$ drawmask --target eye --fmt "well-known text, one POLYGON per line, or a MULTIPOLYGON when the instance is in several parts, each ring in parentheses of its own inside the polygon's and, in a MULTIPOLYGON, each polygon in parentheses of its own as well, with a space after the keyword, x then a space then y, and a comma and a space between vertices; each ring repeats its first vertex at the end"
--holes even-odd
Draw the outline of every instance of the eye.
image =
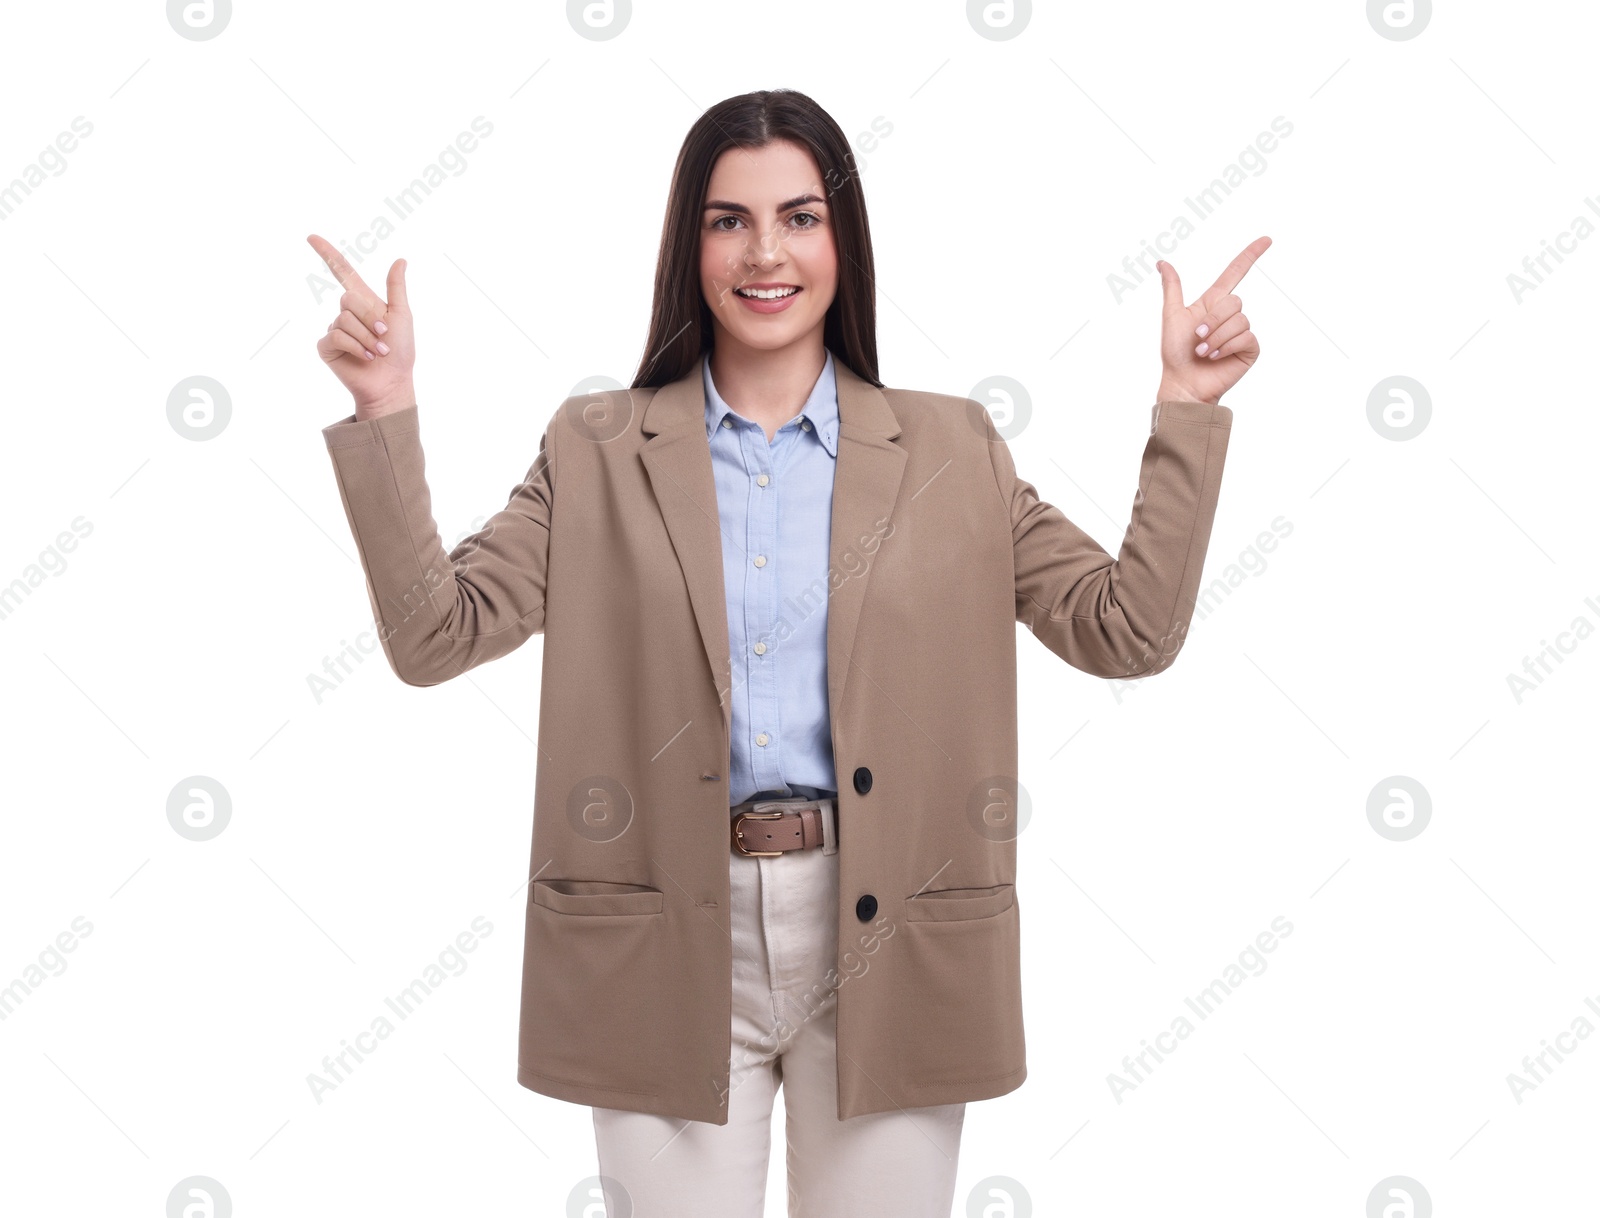
POLYGON ((730 214, 719 217, 713 221, 711 227, 725 232, 731 230, 724 228, 718 228, 724 220, 738 221, 738 217, 730 214))
POLYGON ((795 215, 794 219, 798 220, 803 217, 810 219, 812 223, 796 226, 804 228, 816 227, 822 223, 821 219, 813 213, 807 212, 802 212, 795 215))

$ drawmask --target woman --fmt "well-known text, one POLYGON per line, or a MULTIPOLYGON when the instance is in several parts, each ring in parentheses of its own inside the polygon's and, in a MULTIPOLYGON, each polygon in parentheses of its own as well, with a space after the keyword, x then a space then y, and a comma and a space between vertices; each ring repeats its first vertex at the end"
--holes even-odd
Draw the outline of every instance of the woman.
POLYGON ((1219 401, 1260 350, 1232 288, 1270 241, 1252 242, 1195 305, 1184 306, 1176 270, 1163 262, 1162 371, 1134 516, 1116 560, 1020 479, 986 409, 972 399, 884 387, 877 374, 872 252, 861 185, 840 127, 807 96, 782 89, 737 96, 709 109, 688 133, 676 166, 662 240, 649 340, 631 390, 570 397, 548 422, 537 461, 488 525, 446 555, 431 514, 411 378, 415 341, 401 260, 381 300, 323 239, 309 239, 348 290, 317 350, 354 396, 356 413, 324 429, 389 662, 406 684, 435 685, 546 633, 518 1068, 524 1087, 592 1107, 608 1213, 753 1217, 762 1213, 773 1100, 783 1084, 792 1215, 950 1213, 965 1102, 1011 1092, 1024 1081, 1016 851, 1015 622, 1076 668, 1108 678, 1162 672, 1183 642, 1210 531, 1232 415, 1219 401))

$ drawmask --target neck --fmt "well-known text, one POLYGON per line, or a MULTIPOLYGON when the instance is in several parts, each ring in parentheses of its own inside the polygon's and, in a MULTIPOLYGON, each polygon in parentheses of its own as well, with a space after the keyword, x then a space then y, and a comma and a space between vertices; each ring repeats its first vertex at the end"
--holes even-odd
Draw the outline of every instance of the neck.
POLYGON ((800 413, 825 366, 827 353, 819 331, 781 349, 769 350, 751 348, 719 334, 710 357, 710 371, 719 396, 739 414, 763 426, 770 438, 777 429, 800 413))

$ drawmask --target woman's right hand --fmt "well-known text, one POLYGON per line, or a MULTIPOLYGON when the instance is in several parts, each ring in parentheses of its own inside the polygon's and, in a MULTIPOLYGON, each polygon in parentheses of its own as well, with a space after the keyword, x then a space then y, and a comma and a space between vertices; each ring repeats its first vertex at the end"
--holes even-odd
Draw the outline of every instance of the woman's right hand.
POLYGON ((406 291, 404 259, 395 261, 387 274, 388 301, 379 297, 330 243, 314 234, 306 238, 346 290, 339 300, 340 312, 316 344, 318 353, 354 397, 356 419, 362 421, 415 406, 412 373, 415 356, 413 322, 406 291))

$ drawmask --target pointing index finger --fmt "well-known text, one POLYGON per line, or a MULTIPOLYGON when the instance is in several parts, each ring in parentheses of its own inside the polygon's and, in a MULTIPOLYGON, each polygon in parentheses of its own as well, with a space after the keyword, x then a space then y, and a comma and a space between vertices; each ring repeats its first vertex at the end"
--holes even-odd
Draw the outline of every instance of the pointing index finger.
POLYGON ((1271 237, 1262 236, 1251 243, 1226 266, 1203 298, 1208 301, 1231 293, 1259 257, 1271 244, 1271 237))
POLYGON ((313 234, 307 237, 308 242, 324 261, 345 289, 362 295, 375 304, 381 304, 382 300, 364 281, 338 250, 318 235, 313 234))

